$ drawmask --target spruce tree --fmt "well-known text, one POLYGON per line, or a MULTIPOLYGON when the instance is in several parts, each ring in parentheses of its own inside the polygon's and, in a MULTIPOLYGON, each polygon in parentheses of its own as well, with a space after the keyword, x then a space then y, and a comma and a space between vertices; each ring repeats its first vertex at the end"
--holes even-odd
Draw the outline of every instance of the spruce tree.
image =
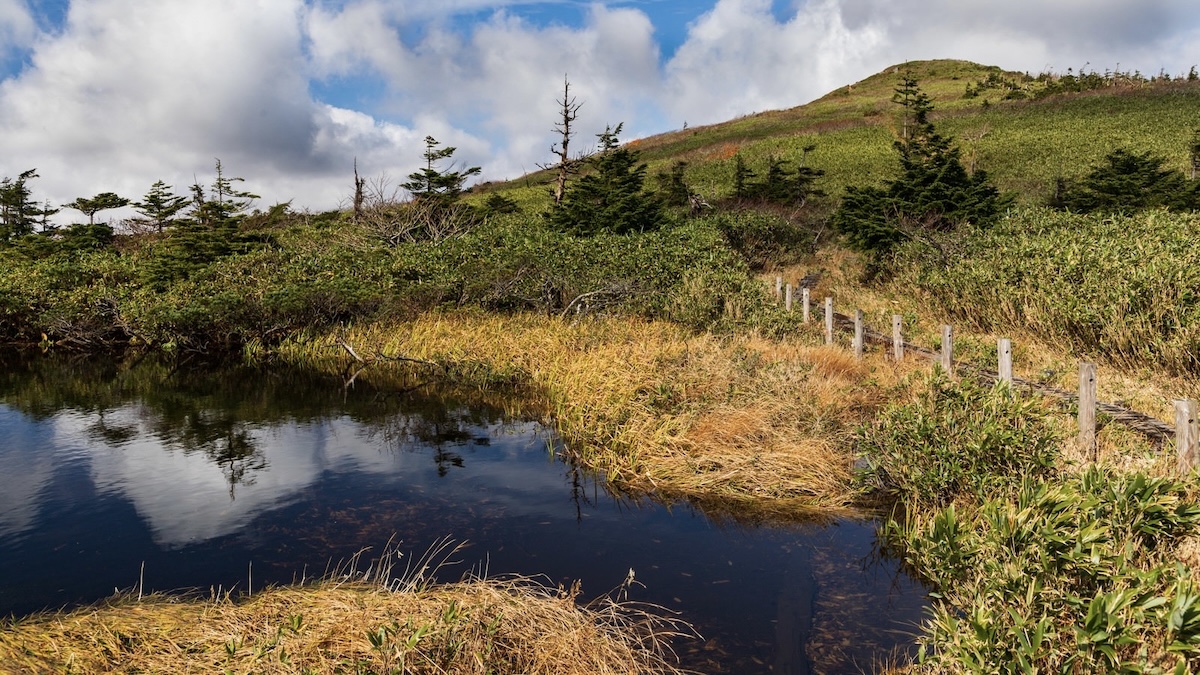
POLYGON ((455 203, 461 195, 467 179, 481 173, 481 167, 471 167, 458 171, 444 171, 438 168, 438 162, 451 158, 458 148, 448 146, 438 149, 439 142, 431 136, 427 136, 424 141, 426 148, 423 157, 426 163, 424 168, 408 175, 409 180, 400 185, 412 194, 415 201, 439 210, 455 203))
POLYGON ((551 209, 549 215, 551 223, 564 231, 583 236, 606 232, 621 234, 652 231, 660 228, 665 219, 660 200, 643 191, 647 165, 639 162, 639 152, 620 146, 618 138, 624 125, 618 124, 616 128, 608 127, 598 136, 600 149, 586 161, 592 170, 569 186, 561 203, 551 209))
POLYGON ((692 193, 685 180, 685 171, 688 163, 678 159, 669 170, 658 172, 655 177, 658 187, 657 194, 664 205, 671 207, 685 207, 690 205, 692 193))
POLYGON ((1111 152, 1077 185, 1068 184, 1052 205, 1078 212, 1128 212, 1146 208, 1161 207, 1176 210, 1200 210, 1200 184, 1187 180, 1181 171, 1165 168, 1166 159, 1147 152, 1139 153, 1120 148, 1111 152))
POLYGON ((164 228, 171 224, 176 215, 185 209, 190 202, 186 197, 173 194, 172 187, 161 180, 157 180, 151 187, 141 201, 133 203, 133 207, 144 217, 154 224, 159 233, 163 232, 164 228))
POLYGON ((750 193, 750 181, 758 175, 747 166, 741 153, 739 152, 735 154, 734 179, 734 198, 738 200, 748 199, 750 193))
POLYGON ((923 231, 949 231, 966 222, 984 226, 993 222, 1012 200, 994 188, 984 170, 968 173, 961 163, 959 150, 949 138, 938 133, 929 116, 933 109, 932 103, 913 77, 905 75, 892 100, 903 107, 900 135, 893 145, 899 157, 900 175, 882 186, 849 187, 833 219, 834 226, 844 234, 852 247, 878 254, 884 253, 903 240, 923 231))
POLYGON ((6 177, 0 181, 0 244, 8 243, 15 239, 32 233, 42 213, 33 199, 27 182, 39 176, 35 168, 20 173, 16 179, 6 177))

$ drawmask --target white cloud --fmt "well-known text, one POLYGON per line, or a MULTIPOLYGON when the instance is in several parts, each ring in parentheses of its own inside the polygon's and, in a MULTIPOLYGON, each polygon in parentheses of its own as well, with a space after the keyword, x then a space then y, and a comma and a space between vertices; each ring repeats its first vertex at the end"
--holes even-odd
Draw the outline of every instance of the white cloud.
POLYGON ((33 186, 36 195, 60 203, 108 189, 136 198, 160 177, 181 191, 195 179, 207 184, 218 156, 230 174, 247 177, 247 187, 271 203, 302 195, 317 208, 329 208, 350 191, 348 177, 355 151, 385 152, 387 143, 406 136, 403 129, 384 124, 372 125, 373 134, 364 136, 361 123, 353 134, 333 109, 312 99, 302 45, 302 0, 209 0, 203 4, 183 0, 75 0, 61 34, 43 36, 34 46, 30 69, 0 84, 0 174, 9 175, 37 166, 41 177, 33 186))
MULTIPOLYGON (((396 11, 397 5, 369 0, 350 4, 337 11, 314 9, 307 15, 307 26, 314 71, 322 76, 348 75, 365 69, 387 80, 389 95, 378 111, 459 149, 458 160, 483 166, 485 178, 514 176, 547 159, 564 75, 571 80, 573 93, 586 106, 578 124, 585 144, 606 125, 625 121, 630 134, 647 133, 660 129, 658 116, 644 113, 653 106, 660 80, 658 50, 649 18, 640 11, 592 5, 580 27, 540 26, 502 10, 465 32, 438 20, 425 25, 420 37, 407 43, 401 37, 410 15, 396 11)), ((477 6, 502 3, 456 3, 477 6)))
POLYGON ((15 48, 26 47, 33 39, 36 33, 34 20, 22 0, 0 0, 0 47, 15 48))
POLYGON ((745 113, 795 106, 854 79, 865 63, 879 60, 876 54, 887 38, 874 24, 864 24, 852 30, 843 23, 837 1, 811 2, 786 22, 780 23, 772 13, 771 0, 721 0, 690 27, 688 38, 666 66, 669 96, 663 103, 676 115, 689 116, 694 121, 708 123, 729 119, 745 113))

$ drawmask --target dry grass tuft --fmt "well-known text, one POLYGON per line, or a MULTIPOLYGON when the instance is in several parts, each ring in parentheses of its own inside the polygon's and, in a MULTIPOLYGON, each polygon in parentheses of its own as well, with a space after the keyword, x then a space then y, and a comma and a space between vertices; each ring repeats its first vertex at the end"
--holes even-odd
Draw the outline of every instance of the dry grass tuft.
POLYGON ((376 584, 323 582, 315 585, 268 589, 238 602, 229 598, 185 599, 170 596, 120 597, 99 606, 62 614, 39 615, 5 625, 0 633, 0 673, 7 675, 54 672, 105 673, 417 673, 678 673, 668 643, 684 626, 639 609, 607 601, 584 607, 576 604, 574 592, 550 589, 528 579, 478 580, 396 592, 376 584))

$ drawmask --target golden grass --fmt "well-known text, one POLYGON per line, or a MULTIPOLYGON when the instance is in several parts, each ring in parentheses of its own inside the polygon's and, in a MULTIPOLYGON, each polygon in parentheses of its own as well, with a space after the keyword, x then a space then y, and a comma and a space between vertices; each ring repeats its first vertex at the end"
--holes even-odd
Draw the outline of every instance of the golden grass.
POLYGON ((766 503, 775 510, 809 507, 833 508, 849 506, 858 497, 851 481, 854 458, 851 443, 855 427, 870 418, 875 410, 906 390, 909 365, 898 367, 878 357, 857 361, 843 349, 811 345, 806 337, 777 342, 751 334, 733 336, 697 335, 671 324, 628 318, 591 319, 573 322, 530 315, 505 316, 456 313, 427 316, 397 325, 352 327, 340 333, 311 336, 281 345, 274 353, 281 360, 329 369, 339 367, 348 358, 337 341, 352 344, 358 353, 426 359, 445 365, 454 377, 486 386, 499 382, 525 388, 585 464, 602 471, 615 485, 667 495, 745 504, 766 503))
POLYGON ((397 592, 376 584, 323 582, 314 585, 267 589, 241 601, 227 598, 187 599, 172 596, 122 597, 92 608, 63 613, 39 615, 6 624, 0 632, 0 674, 69 673, 251 673, 267 675, 278 673, 579 673, 677 673, 667 641, 678 634, 679 624, 610 602, 591 607, 578 606, 573 593, 550 589, 526 579, 477 580, 397 592))

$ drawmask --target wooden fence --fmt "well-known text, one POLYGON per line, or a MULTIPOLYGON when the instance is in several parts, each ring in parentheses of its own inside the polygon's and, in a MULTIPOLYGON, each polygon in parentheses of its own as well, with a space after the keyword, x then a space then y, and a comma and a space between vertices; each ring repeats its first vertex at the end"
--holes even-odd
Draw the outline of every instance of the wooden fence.
MULTIPOLYGON (((891 347, 891 357, 897 361, 903 360, 908 352, 912 352, 935 361, 948 374, 974 377, 986 383, 1001 381, 1047 396, 1078 404, 1078 443, 1095 458, 1096 452, 1096 413, 1101 413, 1159 443, 1172 443, 1176 449, 1178 472, 1185 473, 1200 465, 1200 453, 1197 446, 1200 435, 1197 419, 1197 405, 1195 400, 1174 400, 1175 422, 1174 427, 1148 415, 1120 405, 1098 401, 1096 367, 1094 363, 1081 362, 1079 368, 1079 386, 1077 391, 1069 391, 1013 376, 1012 341, 1004 337, 997 340, 997 369, 992 370, 953 360, 954 329, 944 324, 941 329, 941 349, 933 351, 906 341, 903 336, 903 323, 901 315, 892 315, 890 336, 876 331, 864 325, 862 310, 856 310, 852 316, 835 312, 832 298, 827 296, 824 300, 824 342, 831 345, 835 343, 835 331, 845 331, 853 334, 851 345, 856 357, 862 358, 868 342, 891 347)), ((777 275, 775 283, 776 298, 785 302, 787 311, 793 311, 792 286, 777 275)), ((810 288, 801 287, 801 309, 804 323, 810 323, 812 318, 810 288)))

